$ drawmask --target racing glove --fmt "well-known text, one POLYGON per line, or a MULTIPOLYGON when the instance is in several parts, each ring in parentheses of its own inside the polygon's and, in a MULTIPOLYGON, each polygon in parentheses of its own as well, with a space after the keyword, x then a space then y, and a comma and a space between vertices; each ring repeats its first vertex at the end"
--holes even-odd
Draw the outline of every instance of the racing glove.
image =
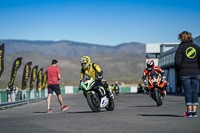
POLYGON ((149 85, 147 84, 147 80, 146 79, 143 81, 145 86, 149 85))
POLYGON ((98 76, 97 76, 96 80, 101 81, 103 78, 103 71, 99 72, 97 72, 98 76))
POLYGON ((166 77, 164 76, 162 76, 162 81, 165 82, 166 81, 166 77))
POLYGON ((78 89, 80 90, 83 90, 83 87, 81 86, 80 85, 78 89))

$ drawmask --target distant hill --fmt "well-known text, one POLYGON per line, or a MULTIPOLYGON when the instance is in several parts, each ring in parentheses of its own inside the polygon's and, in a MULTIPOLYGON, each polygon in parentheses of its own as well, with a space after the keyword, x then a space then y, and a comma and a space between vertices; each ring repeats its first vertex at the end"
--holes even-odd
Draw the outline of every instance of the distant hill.
POLYGON ((116 54, 128 54, 141 55, 145 55, 145 45, 141 43, 135 42, 125 43, 115 46, 106 46, 94 44, 84 43, 69 41, 56 41, 58 42, 52 41, 37 41, 19 40, 0 40, 0 44, 5 43, 5 48, 6 54, 9 54, 22 51, 37 51, 46 54, 58 55, 67 56, 79 56, 95 54, 109 54, 107 55, 116 54))
POLYGON ((141 75, 144 68, 145 56, 145 45, 141 43, 133 42, 129 43, 125 43, 115 46, 106 46, 94 44, 84 43, 69 41, 57 41, 59 42, 51 41, 39 41, 17 40, 0 40, 0 46, 3 42, 5 45, 5 50, 4 71, 0 79, 0 89, 5 88, 10 79, 11 70, 14 60, 18 57, 23 57, 21 66, 17 73, 17 76, 15 81, 17 86, 21 88, 22 73, 25 65, 28 61, 32 61, 32 67, 38 65, 40 70, 41 66, 45 71, 47 67, 51 65, 52 59, 57 59, 59 62, 59 67, 61 71, 62 78, 60 82, 61 86, 68 85, 79 85, 80 65, 80 58, 84 55, 90 55, 92 62, 98 63, 104 72, 104 75, 107 80, 109 84, 116 81, 128 83, 134 83, 141 82, 141 75))
MULTIPOLYGON (((80 69, 81 69, 80 64, 80 60, 81 56, 65 56, 55 55, 45 54, 40 52, 34 51, 25 51, 23 52, 19 52, 10 54, 6 54, 4 62, 5 66, 4 71, 1 77, 0 78, 0 89, 5 89, 10 79, 10 77, 12 65, 14 61, 17 57, 23 57, 22 62, 22 64, 17 73, 15 83, 20 89, 21 87, 22 74, 24 67, 24 66, 28 61, 32 61, 32 66, 30 67, 33 67, 38 64, 39 68, 43 67, 45 72, 47 67, 51 65, 51 61, 55 58, 59 61, 59 67, 61 71, 61 75, 62 77, 60 83, 61 86, 68 85, 78 85, 79 83, 80 69)), ((114 83, 116 80, 120 82, 131 83, 136 83, 141 82, 141 78, 143 71, 145 63, 145 59, 144 55, 122 54, 90 54, 91 60, 96 63, 101 67, 104 72, 104 75, 107 80, 109 84, 114 83)), ((29 85, 29 80, 28 82, 28 87, 29 85)), ((6 49, 8 49, 7 46, 6 49)))

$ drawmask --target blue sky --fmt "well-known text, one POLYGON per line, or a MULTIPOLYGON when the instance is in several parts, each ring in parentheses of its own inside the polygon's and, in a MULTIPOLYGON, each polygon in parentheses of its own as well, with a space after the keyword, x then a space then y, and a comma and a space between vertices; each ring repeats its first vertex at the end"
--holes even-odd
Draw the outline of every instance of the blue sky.
POLYGON ((67 40, 107 45, 117 45, 122 43, 131 42, 151 43, 170 42, 179 42, 178 38, 178 34, 183 31, 186 30, 192 33, 193 37, 200 36, 200 0, 130 0, 0 0, 0 39, 14 39, 37 40, 53 40, 51 41, 67 40))

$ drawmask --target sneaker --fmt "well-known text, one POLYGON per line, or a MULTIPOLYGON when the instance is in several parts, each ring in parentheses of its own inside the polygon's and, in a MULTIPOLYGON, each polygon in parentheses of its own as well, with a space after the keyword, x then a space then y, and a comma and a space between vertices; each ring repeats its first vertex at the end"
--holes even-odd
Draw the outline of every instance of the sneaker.
POLYGON ((184 112, 184 117, 188 117, 188 112, 186 112, 188 111, 184 112))
POLYGON ((48 108, 47 113, 52 113, 52 111, 53 110, 49 109, 48 108))
POLYGON ((197 112, 192 112, 192 116, 195 117, 197 117, 197 112))
POLYGON ((69 105, 65 106, 64 105, 61 109, 62 112, 63 110, 63 112, 67 110, 68 108, 69 110, 69 105))
POLYGON ((191 117, 189 118, 193 117, 193 112, 188 112, 188 116, 186 117, 191 117))

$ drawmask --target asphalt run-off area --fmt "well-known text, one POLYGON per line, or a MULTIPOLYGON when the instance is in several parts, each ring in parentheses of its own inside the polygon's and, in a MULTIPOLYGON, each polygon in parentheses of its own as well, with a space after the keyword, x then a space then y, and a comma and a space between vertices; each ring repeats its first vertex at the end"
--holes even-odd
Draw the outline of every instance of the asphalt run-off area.
POLYGON ((84 96, 81 94, 71 94, 63 95, 64 104, 70 105, 70 109, 65 112, 61 112, 59 104, 56 96, 52 96, 52 101, 51 108, 54 112, 50 114, 46 114, 46 102, 45 100, 16 107, 0 110, 0 133, 60 133, 64 132, 69 133, 129 133, 160 132, 177 133, 200 132, 200 113, 199 108, 197 112, 199 115, 199 117, 195 118, 187 118, 183 117, 183 114, 186 109, 184 102, 184 96, 172 95, 168 95, 165 97, 163 106, 158 107, 154 101, 146 94, 141 94, 121 93, 115 97, 115 111, 107 111, 103 108, 100 113, 95 113, 91 111, 84 96))

